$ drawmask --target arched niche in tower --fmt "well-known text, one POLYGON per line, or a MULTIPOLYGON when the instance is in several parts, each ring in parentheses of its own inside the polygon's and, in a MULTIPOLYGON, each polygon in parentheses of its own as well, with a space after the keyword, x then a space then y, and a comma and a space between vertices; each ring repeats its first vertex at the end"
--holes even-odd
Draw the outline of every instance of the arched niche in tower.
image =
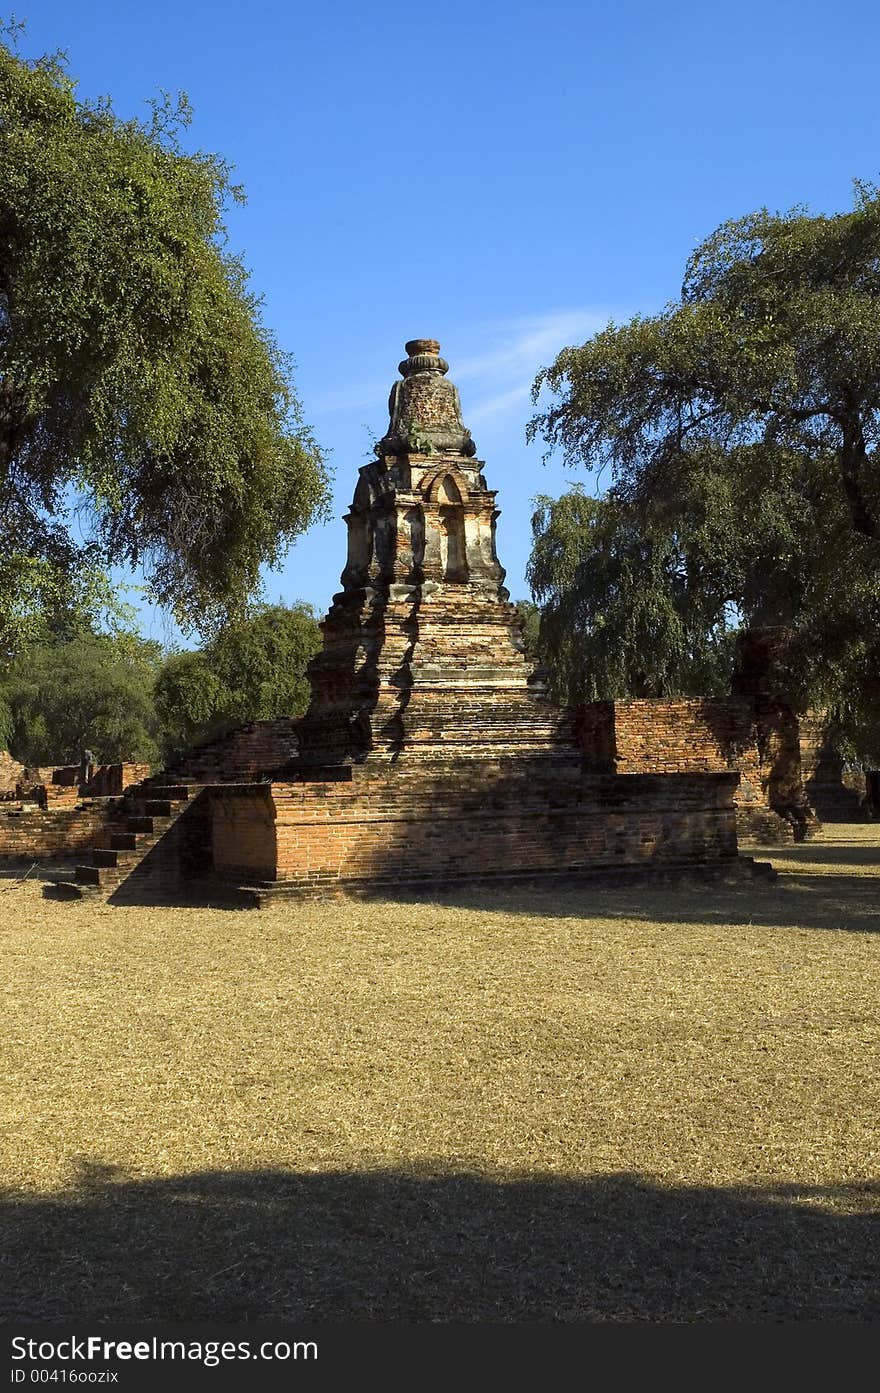
POLYGON ((463 502, 457 483, 448 475, 441 480, 437 497, 440 528, 440 556, 443 579, 450 582, 466 582, 468 578, 463 502))
POLYGON ((425 521, 423 512, 420 507, 414 507, 407 510, 405 514, 405 522, 408 529, 412 568, 414 572, 419 572, 423 568, 425 555, 425 521))
POLYGON ((462 496, 459 488, 454 478, 450 473, 440 477, 437 490, 437 502, 440 507, 460 506, 462 502, 462 496))
POLYGON ((469 487, 467 480, 452 462, 448 462, 437 467, 421 481, 421 489, 427 501, 436 506, 462 505, 468 493, 469 487))
POLYGON ((448 463, 440 466, 422 482, 422 490, 426 500, 427 552, 436 558, 441 578, 446 581, 465 582, 470 578, 466 549, 465 504, 469 487, 465 478, 453 464, 448 463), (430 533, 434 533, 434 545, 431 540, 430 533))
POLYGON ((344 584, 362 584, 371 563, 373 550, 372 531, 367 513, 353 510, 345 518, 348 530, 348 548, 346 565, 341 578, 344 584))

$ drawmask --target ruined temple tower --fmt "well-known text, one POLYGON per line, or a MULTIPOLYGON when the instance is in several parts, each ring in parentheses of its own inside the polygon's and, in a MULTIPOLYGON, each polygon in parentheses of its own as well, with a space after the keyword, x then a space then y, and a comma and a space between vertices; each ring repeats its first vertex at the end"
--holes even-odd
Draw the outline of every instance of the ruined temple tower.
POLYGON ((313 766, 414 757, 438 759, 490 747, 496 756, 554 743, 568 723, 549 707, 540 688, 529 680, 520 618, 509 600, 495 546, 495 491, 488 488, 472 437, 463 423, 459 395, 435 340, 421 339, 406 343, 407 354, 391 392, 389 429, 376 446, 376 460, 361 468, 347 522, 348 553, 342 585, 323 624, 324 648, 309 668, 313 700, 299 728, 300 764, 313 766))
POLYGON ((119 858, 134 857, 143 875, 169 883, 211 873, 263 904, 275 896, 387 892, 398 887, 444 887, 468 881, 555 878, 644 869, 747 870, 737 851, 736 794, 748 735, 737 703, 695 713, 687 703, 634 703, 635 714, 604 702, 577 711, 556 706, 529 673, 519 616, 509 600, 495 546, 497 509, 437 341, 412 340, 391 393, 389 424, 372 461, 360 469, 347 521, 348 545, 341 586, 323 623, 323 648, 310 664, 311 702, 303 718, 252 723, 188 754, 171 769, 125 796, 124 830, 94 846, 93 864, 80 866, 70 893, 126 878, 119 858), (141 851, 137 840, 148 822, 155 847, 141 851), (154 824, 170 817, 170 833, 154 824))
POLYGON ((210 789, 213 864, 216 874, 253 886, 255 895, 310 894, 477 879, 568 875, 644 864, 729 864, 737 855, 732 795, 739 776, 731 772, 691 775, 619 774, 580 739, 575 712, 555 706, 529 674, 519 616, 509 600, 494 541, 497 511, 437 341, 411 340, 390 397, 390 421, 372 462, 361 468, 348 515, 348 548, 341 586, 323 623, 323 649, 310 664, 311 703, 296 727, 297 754, 274 768, 268 781, 210 789))

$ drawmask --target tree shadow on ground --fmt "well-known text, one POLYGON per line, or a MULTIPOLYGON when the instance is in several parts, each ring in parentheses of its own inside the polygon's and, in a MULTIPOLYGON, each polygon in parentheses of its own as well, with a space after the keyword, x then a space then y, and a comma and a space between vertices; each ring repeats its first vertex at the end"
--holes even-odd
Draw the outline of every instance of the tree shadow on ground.
POLYGON ((782 876, 774 882, 759 880, 731 884, 696 881, 683 876, 672 883, 647 880, 609 884, 597 878, 551 884, 538 882, 459 885, 451 884, 430 893, 388 892, 387 898, 395 903, 422 904, 428 901, 469 911, 487 911, 534 918, 621 919, 666 924, 716 924, 725 926, 798 928, 865 933, 880 933, 880 877, 812 874, 805 872, 782 876))
POLYGON ((820 842, 804 843, 788 846, 776 854, 788 864, 795 864, 807 866, 818 864, 831 864, 874 868, 880 878, 880 846, 869 844, 860 845, 849 842, 832 840, 826 837, 820 842))
MULTIPOLYGON (((742 855, 761 861, 779 861, 785 869, 776 881, 747 877, 732 881, 670 868, 652 873, 639 869, 548 878, 523 876, 521 880, 475 876, 472 881, 440 880, 419 884, 360 886, 356 897, 417 906, 431 904, 544 918, 622 918, 667 923, 715 923, 736 926, 790 927, 866 933, 880 932, 880 844, 825 837, 819 842, 772 848, 747 848, 742 855), (864 867, 868 874, 841 874, 811 867, 864 867)), ((109 896, 110 905, 198 907, 229 910, 254 909, 257 903, 247 889, 206 877, 183 880, 168 889, 148 859, 109 896)), ((291 899, 290 913, 301 912, 301 902, 291 899)), ((54 899, 54 885, 46 885, 43 894, 54 899)))
MULTIPOLYGON (((774 882, 758 879, 733 884, 682 875, 670 879, 633 876, 562 878, 556 881, 536 879, 433 883, 427 886, 376 886, 373 891, 361 890, 355 897, 420 908, 428 904, 535 918, 633 919, 661 924, 716 924, 728 926, 797 928, 864 933, 880 933, 880 876, 810 873, 808 859, 804 857, 804 871, 788 871, 774 882)), ((166 906, 231 910, 254 910, 255 902, 243 888, 207 880, 187 882, 170 895, 159 887, 125 882, 110 898, 108 904, 149 907, 166 906)), ((295 899, 277 902, 293 915, 303 913, 303 903, 295 899)), ((816 857, 817 864, 841 863, 841 856, 816 857)), ((785 848, 785 860, 793 861, 792 848, 785 848)))
POLYGON ((880 1317, 880 1251, 877 1230, 878 1185, 836 1189, 754 1189, 662 1188, 631 1174, 572 1180, 538 1176, 495 1179, 426 1167, 420 1171, 359 1173, 209 1172, 141 1182, 121 1180, 108 1168, 85 1167, 76 1190, 51 1198, 4 1197, 3 1318, 7 1321, 124 1320, 502 1322, 864 1321, 880 1317))

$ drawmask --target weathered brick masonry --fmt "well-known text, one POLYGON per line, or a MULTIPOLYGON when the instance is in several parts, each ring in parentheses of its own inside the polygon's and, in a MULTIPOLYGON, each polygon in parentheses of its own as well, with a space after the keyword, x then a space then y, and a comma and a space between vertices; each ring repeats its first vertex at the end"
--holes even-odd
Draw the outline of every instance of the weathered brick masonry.
POLYGON ((298 753, 297 720, 288 717, 271 720, 250 722, 212 741, 193 748, 162 773, 163 783, 172 780, 201 785, 259 780, 288 766, 298 753))
POLYGON ((41 770, 36 772, 42 776, 47 789, 62 790, 71 790, 76 797, 83 798, 108 797, 121 795, 127 788, 139 783, 149 776, 150 768, 149 764, 134 762, 94 765, 92 776, 86 784, 81 781, 79 765, 62 766, 51 771, 41 770))
POLYGON ((148 776, 149 766, 140 762, 97 766, 90 784, 84 786, 79 783, 79 766, 71 766, 48 770, 28 770, 18 763, 18 777, 11 793, 20 795, 24 789, 27 795, 13 803, 0 803, 0 860, 40 860, 70 857, 84 849, 99 845, 111 811, 108 802, 148 776), (33 782, 36 775, 42 776, 40 783, 33 782))
POLYGON ((470 760, 427 771, 356 769, 352 780, 212 790, 215 865, 228 878, 240 881, 281 881, 305 891, 425 882, 442 883, 542 875, 568 875, 600 870, 673 867, 733 862, 737 854, 735 814, 730 802, 737 775, 607 776, 583 774, 575 760, 567 768, 544 768, 528 759, 506 764, 470 760))
POLYGON ((11 808, 0 805, 0 858, 15 861, 52 859, 58 857, 67 857, 98 842, 105 823, 105 809, 99 805, 83 808, 44 810, 34 803, 11 808))
POLYGON ((24 767, 6 751, 0 751, 0 798, 15 796, 19 784, 24 773, 24 767))
POLYGON ((738 833, 741 841, 792 841, 793 826, 770 807, 770 767, 762 761, 759 749, 754 703, 746 698, 601 701, 581 709, 577 730, 585 758, 599 768, 619 773, 689 774, 734 771, 740 775, 734 796, 738 833))

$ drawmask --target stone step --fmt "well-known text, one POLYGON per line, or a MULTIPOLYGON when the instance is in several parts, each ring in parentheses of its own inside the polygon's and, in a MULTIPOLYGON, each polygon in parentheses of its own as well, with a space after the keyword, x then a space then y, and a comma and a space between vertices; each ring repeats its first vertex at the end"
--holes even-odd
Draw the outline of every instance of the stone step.
POLYGON ((139 846, 138 837, 139 833, 132 831, 123 831, 110 834, 110 849, 115 850, 137 850, 139 846))
POLYGON ((138 859, 138 851, 119 849, 94 847, 92 851, 92 862, 94 866, 110 868, 123 868, 130 865, 138 859))
POLYGON ((173 817, 160 817, 141 815, 127 817, 125 822, 124 831, 140 834, 160 833, 173 823, 173 817))
POLYGON ((106 874, 102 872, 102 868, 92 865, 87 866, 79 865, 75 869, 75 879, 77 884, 97 887, 101 887, 106 884, 106 874))
POLYGON ((158 817, 167 820, 177 815, 182 809, 184 804, 177 805, 169 800, 137 797, 129 800, 125 813, 125 819, 149 817, 158 817))
POLYGON ((101 836, 102 844, 90 848, 91 864, 75 866, 74 878, 55 881, 47 890, 51 897, 62 899, 106 898, 133 873, 184 811, 199 790, 191 786, 167 781, 152 784, 148 781, 107 802, 108 819, 101 836))
POLYGON ((121 853, 115 849, 95 847, 92 850, 92 864, 97 867, 115 867, 119 864, 118 859, 121 853))

